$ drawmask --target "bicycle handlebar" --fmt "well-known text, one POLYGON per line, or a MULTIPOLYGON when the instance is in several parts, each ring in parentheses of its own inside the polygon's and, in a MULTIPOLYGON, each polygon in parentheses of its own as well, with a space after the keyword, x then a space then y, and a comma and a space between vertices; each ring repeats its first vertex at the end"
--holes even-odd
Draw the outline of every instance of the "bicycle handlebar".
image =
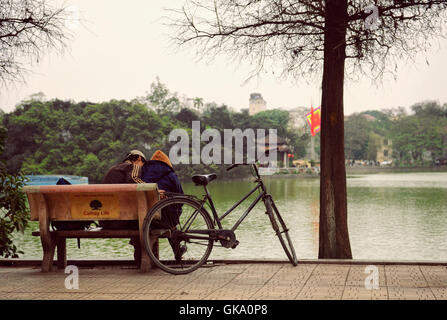
POLYGON ((229 167, 225 169, 227 170, 225 171, 229 171, 238 166, 240 164, 234 164, 229 167))
POLYGON ((242 163, 234 164, 227 168, 226 170, 229 171, 238 166, 243 165, 255 165, 255 163, 244 163, 246 162, 242 163))

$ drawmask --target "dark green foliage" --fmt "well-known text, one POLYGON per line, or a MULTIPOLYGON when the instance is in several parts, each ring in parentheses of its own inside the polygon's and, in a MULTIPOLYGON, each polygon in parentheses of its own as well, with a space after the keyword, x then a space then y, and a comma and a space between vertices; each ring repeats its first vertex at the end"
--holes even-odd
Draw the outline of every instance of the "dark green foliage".
POLYGON ((360 160, 361 159, 367 159, 369 134, 372 130, 372 126, 366 118, 360 114, 356 114, 349 117, 345 122, 345 126, 344 130, 345 136, 345 157, 348 159, 360 160))
MULTIPOLYGON (((4 161, 0 162, 0 256, 7 257, 17 258, 19 253, 23 253, 16 248, 12 241, 12 234, 16 231, 23 232, 28 223, 28 209, 26 205, 26 197, 22 191, 21 193, 21 188, 24 184, 26 179, 21 173, 15 174, 8 174, 4 161)), ((7 133, 6 129, 2 126, 0 126, 0 154, 3 154, 4 148, 4 143, 7 133)))
MULTIPOLYGON (((250 117, 247 111, 233 112, 227 106, 214 103, 203 103, 201 98, 194 98, 195 110, 190 109, 172 93, 157 79, 147 96, 129 102, 113 100, 101 103, 63 101, 59 100, 45 101, 41 99, 30 99, 21 103, 13 112, 3 115, 3 124, 9 131, 4 154, 1 158, 6 161, 8 172, 17 172, 21 170, 26 174, 69 174, 87 176, 90 184, 100 182, 109 168, 116 163, 122 161, 128 151, 132 149, 140 149, 149 159, 155 150, 160 149, 167 154, 174 143, 167 140, 172 129, 181 128, 191 133, 192 121, 200 121, 202 131, 208 128, 218 129, 223 143, 224 129, 277 129, 279 136, 287 141, 300 155, 304 155, 308 137, 288 128, 289 112, 281 110, 268 110, 250 117)), ((192 174, 215 172, 222 177, 240 177, 242 173, 237 170, 226 173, 225 165, 205 164, 196 165, 188 164, 178 164, 174 166, 181 179, 189 179, 192 174)), ((203 147, 208 142, 202 142, 203 147)))
POLYGON ((422 165, 429 166, 435 164, 436 160, 447 156, 447 104, 441 105, 435 101, 428 101, 415 104, 410 109, 414 112, 409 115, 399 109, 382 111, 368 111, 349 116, 345 121, 345 155, 347 159, 366 160, 376 160, 375 156, 385 139, 390 141, 394 163, 401 166, 422 165))
POLYGON ((114 101, 98 104, 62 102, 58 100, 46 102, 33 101, 22 104, 13 112, 4 116, 4 123, 9 131, 4 158, 7 162, 8 172, 17 172, 20 168, 27 174, 55 174, 62 173, 89 176, 91 183, 99 182, 108 168, 115 163, 122 160, 127 151, 136 147, 149 154, 149 147, 158 147, 163 141, 162 137, 164 126, 159 116, 154 112, 140 104, 123 101, 114 101))
POLYGON ((390 130, 393 143, 393 157, 402 165, 433 165, 437 159, 442 158, 447 156, 447 105, 441 106, 438 102, 428 101, 413 105, 411 108, 415 114, 408 116, 399 118, 394 121, 391 131, 390 130))

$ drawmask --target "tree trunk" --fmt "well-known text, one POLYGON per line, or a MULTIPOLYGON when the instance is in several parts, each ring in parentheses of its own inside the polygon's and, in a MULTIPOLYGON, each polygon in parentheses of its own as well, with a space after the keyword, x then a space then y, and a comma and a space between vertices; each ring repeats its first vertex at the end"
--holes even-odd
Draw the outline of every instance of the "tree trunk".
POLYGON ((322 82, 322 92, 321 151, 320 202, 319 249, 319 259, 352 259, 347 220, 347 202, 346 179, 344 149, 344 122, 343 99, 344 72, 347 22, 347 0, 326 0, 326 4, 323 77, 322 82))

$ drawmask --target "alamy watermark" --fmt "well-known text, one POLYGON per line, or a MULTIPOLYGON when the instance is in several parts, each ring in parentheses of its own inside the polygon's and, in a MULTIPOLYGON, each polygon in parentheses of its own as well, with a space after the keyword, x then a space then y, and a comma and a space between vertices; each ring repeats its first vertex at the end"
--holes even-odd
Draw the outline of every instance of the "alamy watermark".
POLYGON ((192 121, 191 137, 186 129, 175 129, 169 133, 169 142, 176 142, 171 148, 169 152, 169 158, 173 164, 230 164, 253 163, 257 161, 265 168, 260 167, 260 174, 271 174, 276 170, 277 152, 277 129, 268 129, 268 137, 265 129, 255 129, 248 128, 243 131, 240 129, 223 129, 223 138, 217 129, 208 128, 201 132, 200 127, 200 121, 192 121), (207 142, 202 148, 202 142, 207 142))
POLYGON ((369 13, 371 14, 366 17, 364 24, 365 29, 372 30, 377 30, 381 24, 381 21, 379 17, 379 11, 378 7, 372 4, 371 4, 367 6, 366 6, 364 10, 365 13, 369 13))
POLYGON ((64 9, 66 14, 65 25, 68 29, 73 30, 75 30, 79 28, 80 24, 80 12, 78 7, 74 5, 70 5, 64 9))
POLYGON ((65 274, 69 274, 65 279, 65 288, 69 290, 75 289, 79 289, 79 270, 77 266, 72 265, 68 265, 65 269, 65 274))
POLYGON ((379 289, 379 271, 377 266, 373 265, 369 265, 365 267, 365 269, 364 273, 368 274, 368 275, 365 280, 364 284, 366 289, 369 290, 375 290, 379 289))

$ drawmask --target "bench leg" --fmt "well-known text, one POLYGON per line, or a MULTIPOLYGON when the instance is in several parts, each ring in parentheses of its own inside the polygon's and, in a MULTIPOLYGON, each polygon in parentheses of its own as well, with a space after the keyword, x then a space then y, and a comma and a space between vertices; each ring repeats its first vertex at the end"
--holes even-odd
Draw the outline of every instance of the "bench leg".
MULTIPOLYGON (((150 242, 152 247, 152 251, 157 258, 159 258, 159 245, 158 238, 156 237, 154 237, 150 239, 150 242)), ((152 267, 155 268, 155 266, 153 263, 152 267)))
POLYGON ((146 252, 146 250, 141 250, 141 262, 140 269, 142 272, 146 272, 150 270, 152 266, 152 262, 150 258, 146 252))
POLYGON ((39 227, 40 232, 40 236, 43 252, 42 268, 42 272, 50 272, 52 268, 54 256, 55 248, 56 244, 50 233, 50 221, 48 211, 47 203, 45 199, 43 194, 36 194, 36 200, 38 205, 39 227))
POLYGON ((42 267, 41 265, 42 272, 50 272, 52 269, 54 256, 55 250, 55 242, 51 242, 44 246, 43 247, 43 254, 42 267))
MULTIPOLYGON (((152 266, 152 262, 150 258, 145 249, 143 234, 143 226, 145 217, 148 211, 148 202, 146 196, 142 192, 137 192, 138 211, 138 215, 139 231, 140 235, 138 240, 140 245, 141 258, 140 269, 141 272, 148 272, 152 266)), ((157 196, 158 198, 158 191, 157 196)))
POLYGON ((58 269, 65 269, 66 265, 67 266, 66 247, 66 238, 59 238, 56 240, 57 252, 57 265, 58 269))
POLYGON ((139 237, 132 237, 131 240, 132 245, 133 243, 134 251, 134 260, 137 266, 140 267, 141 261, 141 254, 142 247, 141 249, 140 241, 139 237))

